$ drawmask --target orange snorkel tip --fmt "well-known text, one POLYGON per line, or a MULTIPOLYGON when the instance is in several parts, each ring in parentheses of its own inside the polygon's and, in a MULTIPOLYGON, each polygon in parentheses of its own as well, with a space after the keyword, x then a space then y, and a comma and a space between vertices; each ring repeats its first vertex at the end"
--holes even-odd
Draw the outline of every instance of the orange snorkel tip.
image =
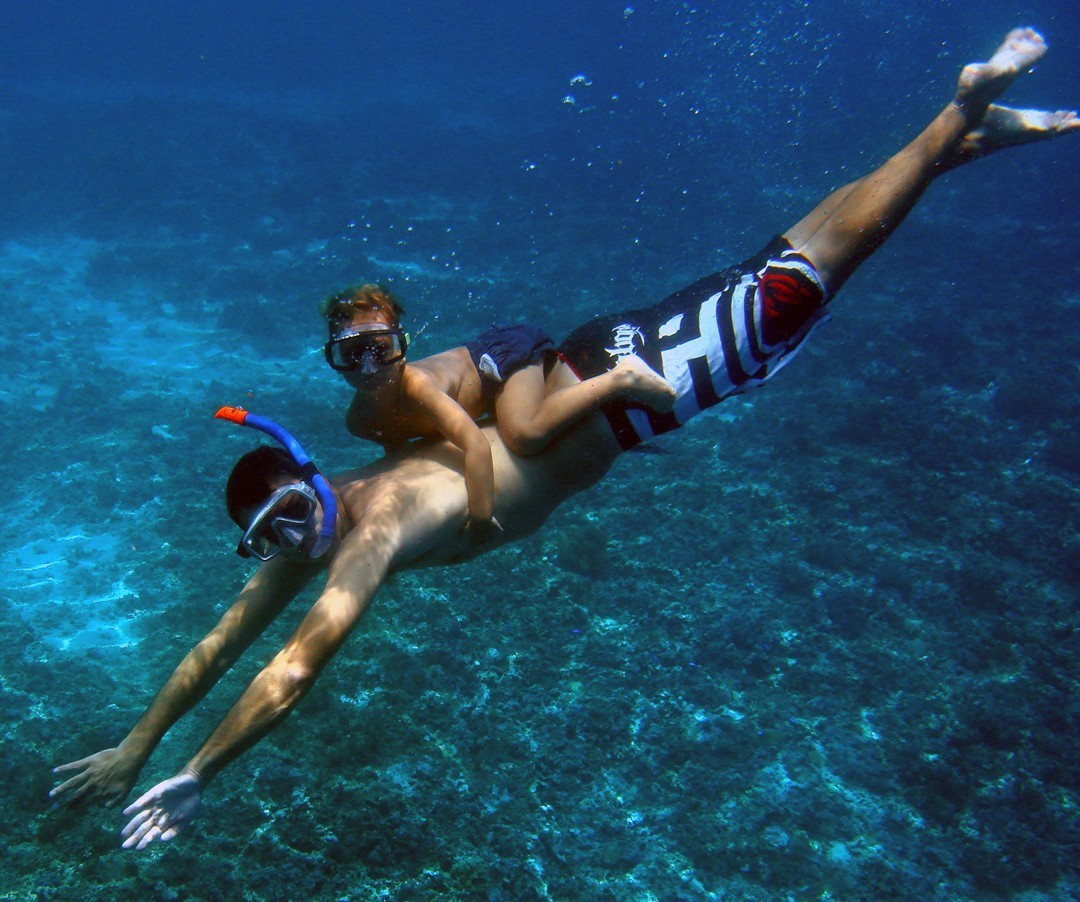
POLYGON ((229 406, 222 406, 215 414, 215 418, 217 418, 230 421, 243 426, 248 413, 244 408, 229 406))

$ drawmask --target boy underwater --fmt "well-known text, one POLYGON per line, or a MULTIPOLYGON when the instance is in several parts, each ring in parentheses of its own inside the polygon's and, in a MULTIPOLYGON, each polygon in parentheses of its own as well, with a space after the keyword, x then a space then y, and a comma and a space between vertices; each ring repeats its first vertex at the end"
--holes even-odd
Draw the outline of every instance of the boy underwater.
POLYGON ((540 452, 570 426, 612 401, 646 406, 660 412, 670 411, 675 401, 674 387, 634 353, 620 356, 616 367, 574 385, 550 390, 545 380, 557 351, 546 333, 531 325, 495 326, 467 344, 407 364, 407 337, 399 323, 404 310, 385 289, 372 283, 334 294, 323 305, 331 336, 325 347, 326 360, 356 391, 345 420, 350 433, 392 449, 420 436, 441 435, 463 451, 468 504, 467 528, 477 537, 501 528, 493 516, 495 486, 491 450, 476 421, 494 414, 500 436, 514 453, 526 457, 540 452))

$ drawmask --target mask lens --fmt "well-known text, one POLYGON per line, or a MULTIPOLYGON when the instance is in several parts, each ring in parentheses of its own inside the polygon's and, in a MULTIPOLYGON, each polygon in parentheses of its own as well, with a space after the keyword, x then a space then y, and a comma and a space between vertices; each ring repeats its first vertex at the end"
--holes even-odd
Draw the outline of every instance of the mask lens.
POLYGON ((246 535, 243 543, 245 548, 254 556, 262 560, 268 560, 276 554, 279 549, 275 547, 274 537, 265 530, 261 528, 259 531, 246 535))
POLYGON ((374 330, 331 340, 326 346, 325 351, 328 363, 335 371, 346 372, 362 369, 366 372, 373 372, 372 366, 384 366, 403 358, 405 350, 400 330, 388 328, 384 330, 374 330))
POLYGON ((283 549, 291 550, 302 546, 313 529, 316 509, 316 498, 313 490, 305 484, 294 484, 277 490, 256 514, 243 536, 237 549, 241 556, 253 556, 264 561, 269 560, 283 549))
POLYGON ((287 523, 283 523, 275 525, 275 531, 277 535, 279 547, 284 550, 289 550, 300 548, 307 536, 305 530, 301 527, 287 523))

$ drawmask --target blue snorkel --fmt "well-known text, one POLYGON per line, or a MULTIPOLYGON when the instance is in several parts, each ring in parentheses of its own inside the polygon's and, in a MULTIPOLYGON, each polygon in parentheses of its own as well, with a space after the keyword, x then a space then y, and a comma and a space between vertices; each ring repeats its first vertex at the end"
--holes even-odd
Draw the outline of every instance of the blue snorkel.
POLYGON ((318 538, 310 553, 311 558, 321 557, 330 547, 335 535, 336 513, 336 502, 330 485, 295 438, 281 426, 266 418, 237 407, 225 406, 216 411, 215 417, 260 430, 278 441, 289 453, 300 468, 302 479, 313 488, 323 509, 323 518, 318 538))

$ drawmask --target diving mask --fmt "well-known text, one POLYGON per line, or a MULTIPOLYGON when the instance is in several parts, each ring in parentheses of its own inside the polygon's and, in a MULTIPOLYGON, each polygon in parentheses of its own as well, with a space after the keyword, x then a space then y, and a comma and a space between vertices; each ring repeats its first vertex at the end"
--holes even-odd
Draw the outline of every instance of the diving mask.
POLYGON ((401 360, 405 355, 408 343, 406 333, 398 326, 392 326, 382 323, 363 323, 333 334, 324 349, 327 362, 335 371, 345 373, 359 370, 369 376, 379 368, 401 360))
POLYGON ((254 516, 237 547, 237 553, 244 557, 255 557, 265 562, 284 550, 297 550, 309 554, 317 539, 315 528, 317 502, 315 490, 305 483, 293 483, 276 490, 254 516))

